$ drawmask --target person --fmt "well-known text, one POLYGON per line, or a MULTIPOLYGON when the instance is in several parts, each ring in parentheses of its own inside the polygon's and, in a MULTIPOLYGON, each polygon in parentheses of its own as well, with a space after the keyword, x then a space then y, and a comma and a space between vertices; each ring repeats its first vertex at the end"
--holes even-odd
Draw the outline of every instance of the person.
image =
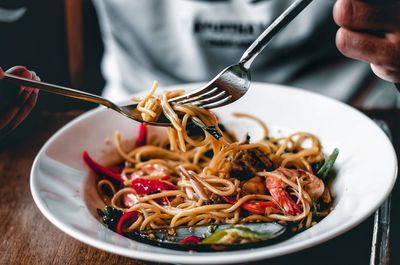
MULTIPOLYGON (((98 13, 105 50, 102 65, 102 71, 106 81, 103 95, 111 100, 118 101, 126 99, 132 94, 149 88, 154 80, 158 80, 161 86, 194 82, 208 81, 224 68, 237 62, 251 42, 281 13, 291 4, 294 0, 252 0, 186 1, 128 0, 114 1, 94 0, 93 3, 98 13)), ((335 1, 314 1, 283 30, 277 35, 256 59, 251 68, 252 81, 268 82, 289 85, 310 90, 349 103, 358 95, 366 90, 371 91, 371 97, 366 104, 382 107, 393 106, 396 102, 395 91, 391 85, 373 80, 369 64, 378 75, 392 82, 397 81, 399 73, 393 70, 399 68, 399 2, 389 0, 383 1, 339 0, 335 1), (367 63, 346 59, 339 53, 337 48, 349 57, 365 61, 367 63), (332 17, 340 27, 339 32, 332 17)))
MULTIPOLYGON (((164 86, 181 83, 207 81, 225 67, 236 62, 248 46, 292 1, 288 0, 275 0, 189 1, 127 0, 115 1, 93 0, 99 19, 105 50, 102 65, 102 71, 106 81, 103 95, 112 100, 124 100, 135 92, 148 89, 156 78, 164 86)), ((337 0, 335 4, 333 1, 314 1, 290 24, 272 40, 270 44, 256 60, 251 69, 253 81, 259 81, 286 84, 304 88, 333 97, 348 103, 360 89, 365 89, 365 80, 370 80, 370 67, 377 76, 390 82, 400 82, 400 7, 400 2, 389 0, 384 2, 380 1, 374 3, 360 0, 337 0), (366 63, 343 59, 337 50, 346 56, 366 63), (332 9, 334 20, 339 27, 335 26, 332 19, 332 9)), ((379 82, 371 84, 367 81, 369 87, 377 87, 378 99, 383 100, 386 106, 395 104, 396 95, 393 87, 378 88, 386 83, 379 82)), ((15 127, 25 115, 16 116, 3 111, 4 120, 9 120, 10 128, 15 127)))
MULTIPOLYGON (((38 96, 38 89, 22 86, 18 88, 18 87, 8 84, 3 84, 2 81, 0 89, 0 140, 7 135, 18 126, 20 125, 22 121, 26 118, 35 106, 38 96)), ((16 66, 7 70, 8 73, 35 80, 40 80, 36 73, 27 69, 25 66, 16 66)), ((4 79, 4 71, 0 66, 0 80, 4 79)))
POLYGON ((336 44, 339 50, 345 55, 351 58, 356 59, 370 63, 373 72, 379 77, 390 82, 396 83, 400 83, 400 2, 396 1, 379 1, 374 4, 370 4, 366 1, 359 0, 355 1, 345 0, 341 0, 336 3, 333 13, 335 21, 340 27, 336 36, 336 44))

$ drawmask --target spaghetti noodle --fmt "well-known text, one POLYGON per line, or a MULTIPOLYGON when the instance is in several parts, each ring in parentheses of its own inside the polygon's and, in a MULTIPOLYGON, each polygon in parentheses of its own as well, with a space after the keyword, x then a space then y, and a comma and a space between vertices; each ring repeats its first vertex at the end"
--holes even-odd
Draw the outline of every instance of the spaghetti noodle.
POLYGON ((318 170, 325 160, 320 141, 316 136, 305 132, 297 132, 286 137, 274 138, 270 136, 268 127, 261 120, 246 114, 234 114, 240 118, 252 119, 259 124, 264 133, 264 140, 252 144, 249 140, 238 142, 219 124, 216 116, 207 110, 194 106, 188 105, 170 104, 168 100, 183 93, 182 91, 166 91, 160 96, 155 96, 157 85, 155 81, 149 94, 142 99, 133 98, 139 102, 138 109, 147 121, 157 119, 161 112, 170 120, 173 126, 167 129, 168 142, 155 139, 148 139, 145 145, 137 147, 132 150, 123 150, 121 135, 117 132, 114 138, 116 148, 122 160, 121 184, 104 174, 97 182, 98 191, 106 203, 126 213, 136 212, 135 219, 124 224, 120 232, 125 233, 141 230, 171 227, 217 224, 233 224, 251 222, 261 222, 277 221, 283 224, 290 222, 296 224, 296 229, 307 228, 314 224, 318 217, 326 215, 330 210, 331 197, 329 190, 321 179, 316 176, 318 170), (222 137, 218 139, 206 130, 200 130, 193 123, 206 128, 212 128, 222 137))

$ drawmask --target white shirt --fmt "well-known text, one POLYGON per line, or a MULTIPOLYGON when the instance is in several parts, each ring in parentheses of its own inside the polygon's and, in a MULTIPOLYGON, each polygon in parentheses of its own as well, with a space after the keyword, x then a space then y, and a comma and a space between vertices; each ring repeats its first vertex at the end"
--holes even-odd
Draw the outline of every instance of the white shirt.
MULTIPOLYGON (((113 100, 121 100, 138 91, 148 90, 154 80, 159 80, 161 86, 192 82, 207 81, 227 66, 236 63, 249 45, 269 24, 293 2, 289 0, 201 0, 195 1, 181 0, 92 0, 98 13, 105 49, 102 67, 102 71, 106 81, 104 96, 113 100)), ((364 81, 372 75, 368 64, 346 59, 337 52, 334 41, 337 28, 332 19, 332 11, 333 1, 319 0, 312 3, 290 24, 272 40, 270 44, 256 59, 251 68, 252 80, 293 85, 327 95, 343 101, 350 101, 356 90, 365 85, 364 81)), ((377 98, 385 101, 377 104, 394 104, 392 96, 386 98, 380 96, 377 98)))

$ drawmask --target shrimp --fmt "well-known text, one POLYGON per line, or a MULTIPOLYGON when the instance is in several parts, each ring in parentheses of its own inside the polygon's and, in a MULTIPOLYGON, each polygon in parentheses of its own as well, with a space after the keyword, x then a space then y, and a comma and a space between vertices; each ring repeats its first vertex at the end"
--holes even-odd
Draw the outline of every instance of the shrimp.
MULTIPOLYGON (((288 214, 292 215, 296 215, 301 213, 301 211, 294 201, 290 198, 288 194, 285 190, 287 184, 285 183, 280 179, 272 174, 270 174, 265 177, 265 184, 272 197, 273 197, 278 205, 285 210, 288 214)), ((270 173, 276 173, 280 174, 279 169, 278 169, 270 173)))
POLYGON ((303 170, 299 170, 299 172, 301 176, 300 178, 305 185, 304 186, 305 191, 308 193, 313 200, 316 200, 320 198, 324 192, 325 188, 323 181, 314 175, 308 172, 303 170))
POLYGON ((302 187, 310 196, 312 200, 316 200, 320 198, 324 192, 325 188, 323 181, 314 175, 306 171, 298 169, 297 169, 278 168, 280 169, 275 170, 281 173, 291 181, 296 183, 296 178, 300 179, 303 187, 302 187))

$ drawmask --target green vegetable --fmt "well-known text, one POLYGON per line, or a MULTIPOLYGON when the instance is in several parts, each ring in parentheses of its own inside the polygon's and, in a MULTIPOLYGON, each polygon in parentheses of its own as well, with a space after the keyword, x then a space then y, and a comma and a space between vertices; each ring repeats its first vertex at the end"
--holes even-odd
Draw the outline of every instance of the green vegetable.
POLYGON ((313 173, 319 172, 317 171, 321 168, 325 161, 324 160, 320 160, 322 161, 316 162, 311 164, 312 170, 313 173))
POLYGON ((319 178, 325 181, 329 173, 333 167, 335 161, 339 153, 339 151, 336 147, 331 154, 328 157, 325 162, 319 170, 318 169, 317 175, 319 178))
POLYGON ((317 210, 317 205, 315 201, 312 203, 312 212, 313 216, 317 216, 317 212, 318 208, 317 210))
POLYGON ((241 243, 242 241, 249 242, 254 242, 264 240, 271 238, 271 233, 262 233, 255 231, 243 226, 232 226, 225 229, 220 230, 214 233, 210 236, 201 241, 201 244, 224 244, 241 243))
POLYGON ((219 131, 216 126, 208 126, 203 123, 200 119, 196 118, 193 118, 191 119, 194 124, 201 128, 205 131, 212 135, 212 136, 218 140, 219 139, 223 136, 222 135, 219 131))
POLYGON ((114 231, 116 231, 116 227, 120 218, 122 217, 123 213, 123 211, 122 211, 110 206, 105 206, 103 210, 99 209, 97 209, 97 211, 100 217, 102 218, 102 222, 110 229, 114 231))

